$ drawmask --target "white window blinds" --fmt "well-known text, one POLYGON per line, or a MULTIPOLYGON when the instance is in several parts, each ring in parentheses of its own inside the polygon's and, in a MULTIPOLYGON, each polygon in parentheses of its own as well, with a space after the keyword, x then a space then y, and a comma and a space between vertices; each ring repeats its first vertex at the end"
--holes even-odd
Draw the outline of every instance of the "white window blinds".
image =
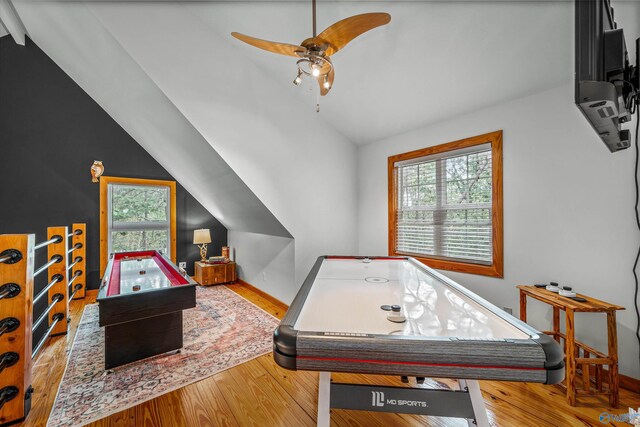
POLYGON ((487 143, 459 150, 445 152, 426 157, 401 161, 394 164, 396 171, 397 206, 396 251, 405 254, 423 256, 488 265, 492 265, 492 157, 491 144, 487 143))

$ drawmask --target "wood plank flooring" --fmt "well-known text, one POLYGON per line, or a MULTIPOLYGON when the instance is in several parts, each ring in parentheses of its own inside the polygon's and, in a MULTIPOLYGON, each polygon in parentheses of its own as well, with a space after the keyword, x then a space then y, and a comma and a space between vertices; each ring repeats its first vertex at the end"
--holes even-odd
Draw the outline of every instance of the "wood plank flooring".
MULTIPOLYGON (((315 426, 318 380, 316 372, 288 371, 277 366, 270 355, 265 355, 175 391, 110 416, 92 424, 98 426, 305 426, 315 426)), ((538 427, 575 426, 604 426, 598 419, 603 411, 618 414, 626 413, 629 407, 640 408, 640 395, 621 389, 621 405, 619 409, 610 409, 605 397, 581 398, 577 407, 568 406, 561 387, 536 384, 481 381, 481 387, 491 423, 496 426, 538 427)), ((32 411, 23 426, 44 426, 54 401, 80 317, 85 305, 95 302, 96 292, 89 291, 85 299, 72 302, 70 332, 67 336, 52 338, 34 363, 32 411)), ((466 426, 466 422, 454 419, 346 410, 332 410, 331 421, 333 426, 466 426)), ((239 283, 228 287, 280 319, 287 308, 266 299, 239 283)), ((346 374, 333 374, 335 381, 402 385, 398 377, 346 374)), ((425 381, 425 387, 455 387, 455 381, 433 379, 425 381)), ((624 423, 611 423, 605 425, 628 426, 624 423)))

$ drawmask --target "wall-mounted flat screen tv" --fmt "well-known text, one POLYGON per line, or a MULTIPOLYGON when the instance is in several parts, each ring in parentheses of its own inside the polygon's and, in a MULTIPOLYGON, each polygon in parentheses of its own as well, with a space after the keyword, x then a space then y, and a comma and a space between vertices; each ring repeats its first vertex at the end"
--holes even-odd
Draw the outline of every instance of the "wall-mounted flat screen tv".
POLYGON ((615 21, 614 10, 611 6, 609 0, 575 0, 575 102, 594 129, 612 153, 630 147, 630 133, 623 125, 631 120, 630 108, 631 110, 635 91, 640 85, 638 78, 638 53, 640 39, 635 40, 636 54, 636 66, 630 65, 623 29, 618 27, 615 21))

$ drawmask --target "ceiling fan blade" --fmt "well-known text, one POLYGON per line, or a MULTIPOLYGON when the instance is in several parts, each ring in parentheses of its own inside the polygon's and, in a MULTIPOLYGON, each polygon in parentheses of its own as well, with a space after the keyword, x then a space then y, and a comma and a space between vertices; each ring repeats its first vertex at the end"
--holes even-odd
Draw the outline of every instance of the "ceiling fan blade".
POLYGON ((391 20, 391 16, 387 13, 366 13, 349 17, 335 23, 326 29, 315 38, 326 42, 330 45, 326 50, 326 55, 332 55, 341 49, 352 40, 362 34, 374 28, 388 24, 391 20))
POLYGON ((320 92, 321 96, 326 96, 333 86, 334 78, 334 68, 332 67, 327 76, 327 80, 329 84, 329 86, 327 89, 324 85, 324 78, 319 78, 317 79, 320 86, 320 92))
POLYGON ((301 57, 296 52, 303 52, 307 51, 304 47, 285 43, 275 42, 259 39, 236 32, 232 32, 231 35, 236 38, 246 43, 264 50, 275 53, 288 56, 301 57))

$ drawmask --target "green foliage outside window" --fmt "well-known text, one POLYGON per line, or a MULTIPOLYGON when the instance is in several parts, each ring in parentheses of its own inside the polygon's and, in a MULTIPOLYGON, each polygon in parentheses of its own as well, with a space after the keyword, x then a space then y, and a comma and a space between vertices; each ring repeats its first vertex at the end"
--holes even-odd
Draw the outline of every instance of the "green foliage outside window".
POLYGON ((168 193, 166 187, 120 185, 114 185, 112 192, 112 222, 138 222, 159 221, 168 222, 167 211, 167 197, 168 193))
POLYGON ((116 252, 147 250, 160 250, 167 253, 169 246, 168 192, 166 187, 154 186, 113 185, 111 199, 112 228, 111 233, 111 251, 116 252), (130 223, 141 223, 141 229, 131 229, 130 223), (125 224, 127 229, 118 230, 125 224))

